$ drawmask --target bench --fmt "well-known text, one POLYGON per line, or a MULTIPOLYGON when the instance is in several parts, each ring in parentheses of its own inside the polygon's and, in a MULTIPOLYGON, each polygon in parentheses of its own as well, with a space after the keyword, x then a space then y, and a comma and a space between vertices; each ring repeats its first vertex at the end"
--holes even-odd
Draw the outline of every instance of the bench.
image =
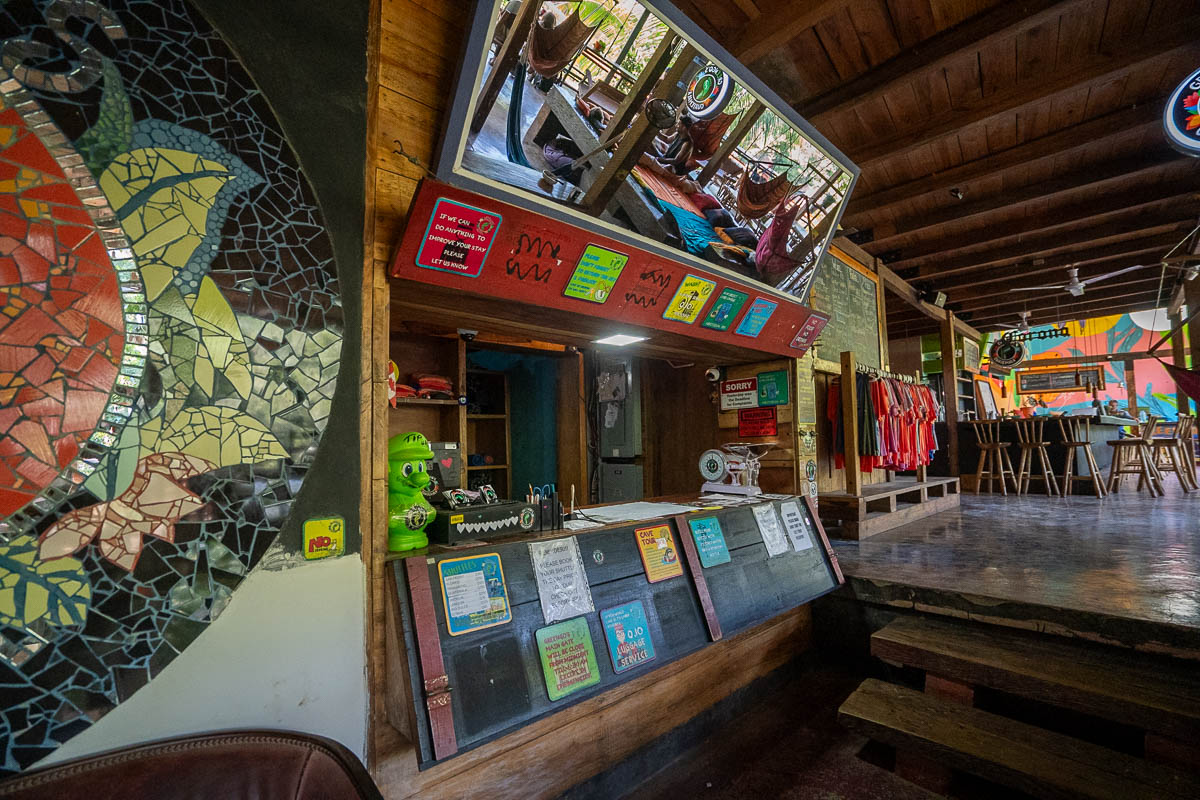
POLYGON ((868 679, 839 707, 839 721, 850 729, 903 751, 913 751, 936 762, 1042 798, 1089 798, 1108 800, 1148 797, 1171 799, 1200 797, 1200 779, 1121 753, 894 684, 868 679))

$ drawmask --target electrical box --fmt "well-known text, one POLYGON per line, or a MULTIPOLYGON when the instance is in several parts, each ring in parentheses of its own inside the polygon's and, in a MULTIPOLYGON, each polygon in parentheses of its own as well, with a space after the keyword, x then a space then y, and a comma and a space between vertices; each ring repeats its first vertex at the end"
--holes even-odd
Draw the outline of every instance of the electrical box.
POLYGON ((643 466, 636 464, 600 463, 600 502, 604 503, 636 501, 643 498, 643 466))
POLYGON ((599 458, 603 460, 610 459, 631 459, 642 455, 642 419, 640 381, 632 357, 606 356, 597 362, 596 392, 598 404, 599 458))

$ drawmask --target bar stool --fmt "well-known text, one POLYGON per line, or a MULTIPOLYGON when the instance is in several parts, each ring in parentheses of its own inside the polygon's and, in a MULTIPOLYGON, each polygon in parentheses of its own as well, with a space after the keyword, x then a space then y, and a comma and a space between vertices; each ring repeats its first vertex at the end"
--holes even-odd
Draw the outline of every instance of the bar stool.
POLYGON ((1145 486, 1149 487, 1152 496, 1164 496, 1161 474, 1155 466, 1151 443, 1155 426, 1160 418, 1156 416, 1150 416, 1137 436, 1114 440, 1109 440, 1106 444, 1115 449, 1108 479, 1108 491, 1113 492, 1119 491, 1122 475, 1134 474, 1139 476, 1138 487, 1139 492, 1145 486))
POLYGON ((1089 480, 1087 477, 1074 474, 1076 462, 1076 449, 1082 449, 1086 463, 1091 473, 1090 477, 1096 497, 1103 499, 1107 494, 1091 445, 1090 434, 1090 417, 1080 417, 1058 417, 1057 420, 1067 453, 1064 470, 1062 477, 1061 493, 1064 498, 1072 495, 1073 480, 1089 480))
POLYGON ((1001 494, 1008 495, 1005 483, 1005 476, 1011 478, 1015 491, 1019 492, 1019 485, 1006 449, 1012 444, 1000 440, 1000 424, 998 420, 974 420, 969 422, 974 431, 980 451, 976 474, 976 493, 981 493, 984 476, 988 477, 988 494, 993 492, 995 479, 999 478, 1001 494))
POLYGON ((1195 460, 1191 456, 1192 444, 1191 439, 1194 428, 1196 416, 1179 413, 1173 434, 1168 437, 1152 437, 1151 448, 1154 458, 1154 464, 1160 473, 1170 472, 1176 474, 1185 493, 1199 488, 1195 472, 1195 460))
POLYGON ((1043 433, 1044 419, 1016 419, 1018 442, 1021 452, 1017 475, 1018 494, 1027 494, 1031 479, 1035 452, 1040 463, 1047 495, 1059 496, 1056 477, 1051 468, 1047 448, 1049 443, 1044 440, 1043 433))

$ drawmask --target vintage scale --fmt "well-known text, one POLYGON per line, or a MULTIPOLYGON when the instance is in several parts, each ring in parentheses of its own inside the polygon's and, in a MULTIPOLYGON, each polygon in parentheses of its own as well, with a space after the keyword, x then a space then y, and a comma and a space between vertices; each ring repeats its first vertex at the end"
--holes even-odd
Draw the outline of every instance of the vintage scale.
POLYGON ((775 442, 756 443, 736 442, 723 445, 721 449, 709 449, 702 454, 699 463, 700 472, 705 481, 701 491, 751 496, 755 496, 761 493, 758 480, 763 455, 775 446, 775 442))

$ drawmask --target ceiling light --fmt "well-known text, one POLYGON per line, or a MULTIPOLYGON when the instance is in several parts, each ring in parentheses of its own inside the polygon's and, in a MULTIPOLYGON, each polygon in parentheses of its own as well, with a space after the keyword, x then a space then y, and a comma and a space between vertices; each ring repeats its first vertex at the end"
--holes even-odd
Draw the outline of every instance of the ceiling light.
POLYGON ((649 337, 639 336, 634 336, 623 334, 617 334, 596 340, 592 343, 599 344, 619 346, 624 346, 639 342, 644 341, 649 337))
POLYGON ((950 189, 949 192, 954 198, 961 201, 964 197, 964 192, 959 188, 955 187, 950 189))

